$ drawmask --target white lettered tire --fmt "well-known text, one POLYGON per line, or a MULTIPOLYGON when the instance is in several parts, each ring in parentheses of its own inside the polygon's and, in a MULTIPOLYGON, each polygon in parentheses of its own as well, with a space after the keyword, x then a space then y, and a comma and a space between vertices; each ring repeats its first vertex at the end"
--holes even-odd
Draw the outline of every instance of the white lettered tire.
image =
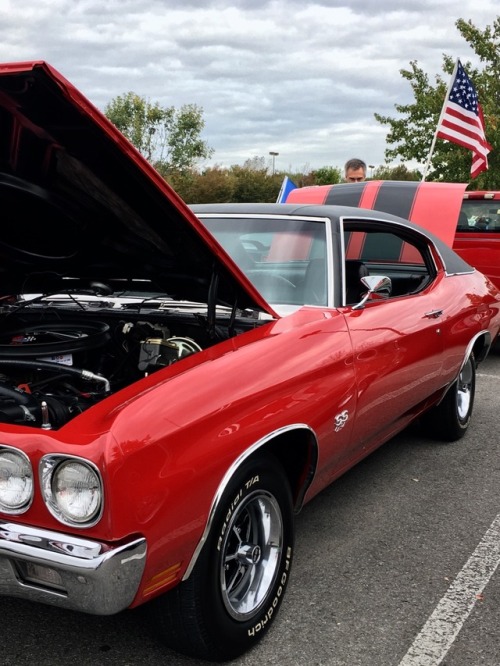
POLYGON ((189 579, 155 602, 154 609, 164 639, 171 648, 188 656, 213 661, 223 661, 236 658, 257 643, 269 629, 281 605, 289 580, 294 539, 294 523, 290 486, 282 467, 275 458, 269 455, 261 455, 245 461, 234 475, 223 494, 215 515, 211 531, 189 579))

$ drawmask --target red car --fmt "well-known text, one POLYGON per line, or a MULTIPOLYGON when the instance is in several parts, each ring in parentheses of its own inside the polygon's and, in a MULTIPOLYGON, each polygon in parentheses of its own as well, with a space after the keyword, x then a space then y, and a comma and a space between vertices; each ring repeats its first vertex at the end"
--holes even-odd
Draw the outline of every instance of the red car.
MULTIPOLYGON (((0 194, 3 205, 0 277, 0 593, 103 616, 146 603, 167 645, 190 656, 213 660, 233 659, 254 645, 270 628, 290 584, 294 549, 294 515, 329 483, 418 418, 430 436, 452 441, 464 435, 472 420, 476 366, 484 359, 500 328, 500 293, 486 277, 469 266, 438 237, 401 217, 347 206, 262 204, 188 207, 106 118, 61 75, 44 62, 0 65, 0 194)), ((430 210, 428 227, 450 226, 430 210)))
POLYGON ((462 184, 404 181, 365 181, 367 182, 297 188, 288 193, 287 203, 344 204, 385 211, 402 216, 425 226, 434 225, 438 234, 441 224, 437 221, 445 215, 454 221, 452 246, 455 251, 470 264, 489 277, 496 286, 500 288, 500 192, 474 191, 466 191, 466 185, 462 184))

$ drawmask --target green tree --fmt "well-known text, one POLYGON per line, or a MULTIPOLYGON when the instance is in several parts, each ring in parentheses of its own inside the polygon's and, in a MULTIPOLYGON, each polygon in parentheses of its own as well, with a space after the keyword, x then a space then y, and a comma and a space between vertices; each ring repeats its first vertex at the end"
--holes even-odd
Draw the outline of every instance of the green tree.
POLYGON ((193 168, 198 160, 209 158, 214 152, 200 136, 205 124, 202 108, 192 104, 183 105, 179 110, 174 107, 161 107, 157 102, 153 103, 131 91, 113 99, 105 108, 104 112, 107 117, 131 142, 156 169, 165 177, 177 170, 182 171, 193 168))
POLYGON ((409 170, 403 163, 394 167, 385 166, 381 166, 376 169, 373 175, 373 179, 378 180, 410 181, 416 181, 421 180, 422 174, 416 170, 409 170))
MULTIPOLYGON (((401 117, 395 118, 375 114, 376 121, 389 127, 387 142, 390 146, 384 151, 387 162, 399 157, 406 161, 415 161, 425 167, 456 59, 444 54, 443 59, 443 70, 447 76, 436 75, 434 84, 430 83, 428 77, 415 61, 411 61, 409 69, 400 70, 401 75, 410 83, 415 100, 412 104, 394 106, 401 117)), ((469 20, 458 19, 455 24, 461 35, 484 64, 484 69, 471 68, 470 63, 462 62, 475 87, 484 113, 486 138, 493 148, 488 157, 489 169, 470 182, 470 189, 500 189, 500 129, 498 120, 500 113, 500 17, 496 17, 492 25, 480 30, 469 20)), ((437 138, 433 152, 432 162, 426 176, 426 180, 442 180, 454 182, 466 182, 470 181, 471 151, 452 143, 437 138)))
POLYGON ((314 181, 314 185, 320 185, 337 184, 342 182, 343 177, 341 169, 337 167, 329 167, 325 166, 315 170, 312 174, 314 181))
POLYGON ((236 165, 230 166, 230 171, 235 181, 235 188, 233 194, 233 202, 275 202, 283 177, 279 174, 269 175, 267 166, 263 163, 261 167, 258 166, 259 162, 255 158, 250 161, 246 161, 243 167, 236 165))
POLYGON ((234 175, 230 171, 219 166, 210 167, 199 173, 188 170, 182 172, 178 171, 173 173, 167 177, 167 181, 181 197, 185 201, 189 204, 208 203, 223 203, 233 201, 237 184, 237 180, 234 175))

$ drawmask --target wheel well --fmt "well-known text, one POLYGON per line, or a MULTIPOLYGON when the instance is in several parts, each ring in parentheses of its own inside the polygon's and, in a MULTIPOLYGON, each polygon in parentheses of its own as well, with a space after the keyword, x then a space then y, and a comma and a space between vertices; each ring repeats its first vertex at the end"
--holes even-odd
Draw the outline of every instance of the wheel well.
POLYGON ((290 482, 294 504, 294 511, 299 512, 302 506, 305 494, 313 479, 317 467, 318 453, 317 441, 312 431, 306 428, 297 428, 278 435, 267 443, 259 452, 263 450, 271 452, 278 460, 283 467, 290 482))
POLYGON ((491 343, 491 336, 489 332, 485 332, 485 333, 479 336, 474 342, 472 349, 474 355, 476 366, 485 359, 490 349, 491 343))
MULTIPOLYGON (((257 456, 265 452, 272 454, 282 466, 289 481, 292 493, 294 512, 299 512, 303 504, 304 496, 312 481, 316 471, 318 456, 318 447, 316 438, 313 432, 305 425, 298 425, 276 435, 254 451, 250 456, 257 456)), ((207 520, 204 531, 193 553, 190 561, 182 577, 183 581, 188 579, 195 564, 212 526, 212 520, 218 501, 218 497, 216 497, 207 520)))

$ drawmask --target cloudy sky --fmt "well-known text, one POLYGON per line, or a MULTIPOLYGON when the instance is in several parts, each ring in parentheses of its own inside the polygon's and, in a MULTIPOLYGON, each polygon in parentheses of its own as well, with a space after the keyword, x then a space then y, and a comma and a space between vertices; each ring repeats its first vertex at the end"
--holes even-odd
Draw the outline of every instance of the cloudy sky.
POLYGON ((356 156, 375 166, 383 164, 387 128, 374 121, 374 112, 396 117, 395 105, 413 101, 410 87, 399 72, 415 59, 433 82, 435 74, 442 74, 442 54, 480 64, 454 25, 458 18, 470 20, 480 29, 492 24, 500 12, 497 0, 296 0, 39 0, 0 0, 0 62, 45 60, 61 72, 101 110, 116 96, 131 91, 163 106, 194 104, 202 107, 205 126, 203 137, 215 152, 206 165, 241 165, 248 159, 263 157, 271 165, 270 150, 280 154, 275 158, 275 170, 305 171, 324 166, 341 167, 348 158, 356 156))

